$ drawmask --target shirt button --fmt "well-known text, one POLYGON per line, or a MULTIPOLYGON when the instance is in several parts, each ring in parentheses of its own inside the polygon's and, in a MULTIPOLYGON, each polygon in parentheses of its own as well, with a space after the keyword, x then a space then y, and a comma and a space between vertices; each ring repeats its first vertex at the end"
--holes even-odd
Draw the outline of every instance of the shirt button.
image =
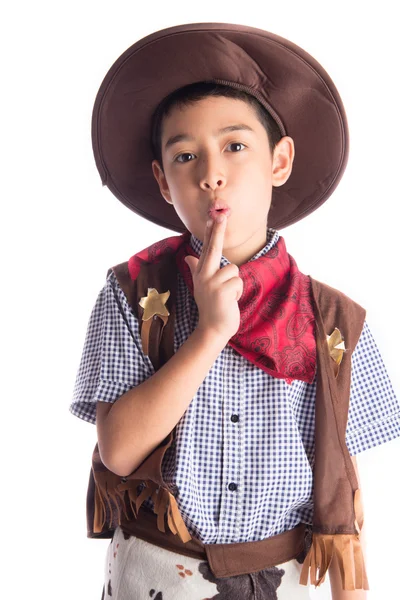
POLYGON ((237 488, 238 487, 236 483, 231 482, 228 487, 229 490, 231 491, 235 491, 237 488))
POLYGON ((236 414, 232 414, 231 417, 231 421, 235 423, 238 422, 239 418, 240 417, 236 414))

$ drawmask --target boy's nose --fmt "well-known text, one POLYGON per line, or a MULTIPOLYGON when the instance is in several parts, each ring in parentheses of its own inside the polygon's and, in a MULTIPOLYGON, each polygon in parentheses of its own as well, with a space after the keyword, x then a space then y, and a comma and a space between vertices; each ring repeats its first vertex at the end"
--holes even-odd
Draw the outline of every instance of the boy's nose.
POLYGON ((200 178, 200 186, 203 190, 208 191, 211 189, 213 190, 224 187, 226 184, 226 177, 222 174, 220 169, 212 168, 208 168, 203 174, 200 178))
POLYGON ((226 177, 224 174, 224 167, 221 163, 221 161, 218 156, 212 155, 210 153, 198 162, 199 170, 198 174, 199 180, 199 184, 202 190, 207 191, 223 188, 226 184, 226 177))
POLYGON ((221 177, 222 176, 218 176, 214 177, 205 178, 200 182, 200 186, 204 191, 214 190, 218 188, 221 188, 225 186, 225 178, 221 177))

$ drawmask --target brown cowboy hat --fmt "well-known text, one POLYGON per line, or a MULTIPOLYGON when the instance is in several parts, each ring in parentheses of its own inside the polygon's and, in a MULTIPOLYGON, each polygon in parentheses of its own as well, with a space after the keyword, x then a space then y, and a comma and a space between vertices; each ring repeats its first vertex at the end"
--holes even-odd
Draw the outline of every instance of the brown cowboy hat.
POLYGON ((141 216, 157 224, 178 232, 187 231, 175 211, 162 197, 152 171, 151 128, 152 116, 161 100, 180 87, 202 81, 212 81, 240 88, 256 97, 276 120, 282 134, 291 136, 295 141, 296 154, 291 175, 284 186, 273 188, 268 226, 278 229, 293 224, 315 210, 332 194, 344 172, 348 156, 348 126, 343 104, 336 88, 328 74, 312 56, 290 41, 260 29, 239 25, 220 23, 196 23, 168 28, 154 33, 138 41, 124 52, 109 69, 96 96, 92 119, 92 142, 95 159, 102 181, 122 203, 141 216))

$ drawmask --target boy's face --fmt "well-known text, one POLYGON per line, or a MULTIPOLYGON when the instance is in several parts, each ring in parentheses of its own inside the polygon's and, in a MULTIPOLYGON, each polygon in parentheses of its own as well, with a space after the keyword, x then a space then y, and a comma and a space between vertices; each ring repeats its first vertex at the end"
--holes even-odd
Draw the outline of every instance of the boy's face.
POLYGON ((223 253, 226 258, 238 265, 244 263, 265 245, 267 221, 273 186, 283 185, 290 175, 294 154, 293 140, 287 136, 281 139, 271 156, 267 133, 252 107, 243 101, 224 97, 209 97, 184 107, 174 107, 169 115, 164 118, 161 141, 164 172, 157 160, 152 162, 153 172, 165 200, 173 205, 178 215, 188 230, 202 241, 207 220, 217 215, 213 207, 217 201, 230 209, 225 232, 223 253))

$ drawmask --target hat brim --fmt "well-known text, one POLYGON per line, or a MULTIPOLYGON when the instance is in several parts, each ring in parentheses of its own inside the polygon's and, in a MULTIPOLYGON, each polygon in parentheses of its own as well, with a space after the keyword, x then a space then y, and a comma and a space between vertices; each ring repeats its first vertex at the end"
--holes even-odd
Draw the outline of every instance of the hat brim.
POLYGON ((273 188, 268 226, 281 229, 300 220, 318 208, 332 194, 343 174, 348 160, 348 129, 345 111, 339 94, 330 77, 319 63, 299 46, 277 35, 252 27, 221 23, 196 23, 168 28, 149 35, 128 48, 109 69, 96 96, 92 118, 92 142, 95 159, 102 181, 120 201, 133 211, 156 224, 181 233, 186 230, 174 209, 161 195, 150 165, 153 159, 150 140, 152 116, 161 100, 180 87, 200 81, 216 81, 244 89, 258 98, 278 122, 282 133, 294 138, 296 152, 291 175, 283 186, 273 188))

